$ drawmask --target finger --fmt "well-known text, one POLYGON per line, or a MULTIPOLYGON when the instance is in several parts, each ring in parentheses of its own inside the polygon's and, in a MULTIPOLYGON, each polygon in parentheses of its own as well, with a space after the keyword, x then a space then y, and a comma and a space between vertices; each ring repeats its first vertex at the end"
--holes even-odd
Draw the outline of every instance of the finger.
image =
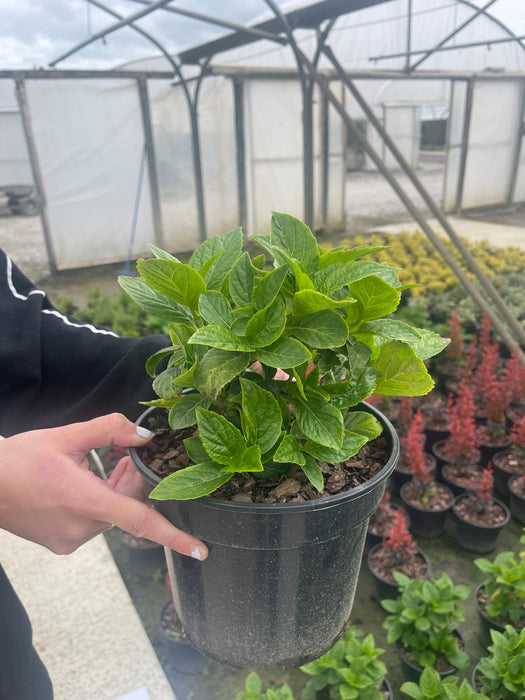
POLYGON ((83 506, 84 513, 95 520, 112 523, 134 536, 151 540, 185 555, 201 560, 207 559, 208 551, 206 545, 200 540, 189 534, 178 529, 159 513, 142 502, 116 492, 99 480, 89 494, 85 494, 83 506))
POLYGON ((56 437, 69 453, 87 453, 92 449, 106 446, 110 444, 127 447, 132 446, 141 446, 147 443, 153 434, 148 430, 135 425, 123 415, 118 413, 113 413, 84 422, 72 424, 52 430, 56 437))
POLYGON ((121 494, 141 501, 145 501, 145 496, 143 483, 141 475, 134 466, 130 458, 126 457, 121 460, 116 466, 106 484, 116 492, 121 494))

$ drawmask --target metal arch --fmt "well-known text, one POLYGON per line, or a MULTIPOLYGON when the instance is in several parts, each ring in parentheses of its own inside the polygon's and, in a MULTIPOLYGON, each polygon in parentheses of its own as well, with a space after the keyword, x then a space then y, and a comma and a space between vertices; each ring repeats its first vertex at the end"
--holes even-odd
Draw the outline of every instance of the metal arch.
MULTIPOLYGON (((279 43, 286 43, 286 39, 256 28, 248 27, 224 20, 188 10, 188 9, 178 7, 166 6, 159 9, 181 16, 184 16, 211 24, 235 30, 236 32, 250 34, 260 39, 265 39, 279 43)), ((129 1, 148 6, 152 4, 151 0, 127 0, 129 1)))
MULTIPOLYGON (((130 22, 129 27, 144 37, 158 48, 173 68, 175 73, 179 76, 180 72, 180 68, 169 53, 160 42, 147 32, 141 28, 130 22)), ((87 0, 88 3, 95 6, 101 10, 120 20, 125 19, 122 15, 109 8, 97 0, 87 0)))
MULTIPOLYGON (((525 45, 519 38, 507 25, 492 14, 484 10, 481 14, 482 14, 488 19, 499 26, 502 29, 510 36, 517 40, 517 42, 525 51, 525 45)), ((457 0, 455 1, 474 9, 479 9, 479 6, 469 0, 457 0)))
POLYGON ((76 45, 67 52, 48 64, 52 68, 58 63, 99 39, 104 37, 125 26, 131 25, 135 21, 168 4, 172 0, 156 0, 153 4, 142 10, 133 14, 126 18, 121 19, 120 21, 93 35, 76 45))
POLYGON ((475 13, 458 26, 444 38, 432 49, 427 52, 413 64, 408 67, 407 72, 411 73, 436 51, 447 43, 451 39, 461 32, 466 27, 486 11, 486 10, 498 0, 489 0, 484 7, 479 7, 475 13))

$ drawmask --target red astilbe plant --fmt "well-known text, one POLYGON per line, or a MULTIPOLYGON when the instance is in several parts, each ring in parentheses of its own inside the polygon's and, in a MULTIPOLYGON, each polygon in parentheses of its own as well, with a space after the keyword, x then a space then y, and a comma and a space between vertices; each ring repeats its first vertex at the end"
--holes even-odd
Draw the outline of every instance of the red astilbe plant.
POLYGON ((434 493, 433 466, 429 460, 424 450, 425 437, 424 430, 424 425, 421 410, 418 410, 415 415, 406 437, 403 441, 406 460, 410 468, 412 475, 411 486, 412 484, 412 492, 417 492, 423 503, 427 502, 434 493))
POLYGON ((479 414, 483 416, 486 409, 486 403, 485 399, 487 387, 495 382, 498 375, 496 371, 499 357, 498 347, 490 343, 483 351, 480 361, 473 374, 472 380, 472 384, 476 409, 479 414))
POLYGON ((477 513, 482 514, 488 511, 493 501, 493 485, 494 485, 492 464, 490 462, 483 471, 483 475, 481 481, 472 483, 466 487, 469 489, 468 502, 469 507, 477 513))
POLYGON ((462 380, 459 386, 459 393, 457 399, 449 398, 448 407, 450 436, 445 443, 444 452, 445 457, 454 465, 460 467, 463 476, 467 476, 476 468, 476 464, 479 457, 478 442, 475 419, 475 406, 472 392, 466 381, 462 380))
POLYGON ((487 417, 487 424, 478 429, 479 442, 482 444, 505 444, 508 440, 508 435, 506 429, 506 425, 505 412, 508 406, 507 397, 501 381, 500 382, 494 374, 487 376, 481 403, 483 415, 487 417))
POLYGON ((406 520, 402 512, 399 509, 395 514, 393 523, 389 529, 384 535, 382 545, 383 549, 387 554, 387 560, 393 566, 398 566, 404 563, 417 552, 417 545, 413 537, 408 530, 406 520))
POLYGON ((520 363, 519 351, 515 349, 512 353, 504 368, 502 378, 502 384, 506 399, 509 405, 516 405, 525 404, 525 364, 520 363))
POLYGON ((400 401, 398 417, 396 421, 396 428, 400 437, 403 437, 407 436, 409 428, 411 424, 413 415, 413 404, 412 397, 402 397, 400 401))
POLYGON ((459 318, 459 312, 457 308, 455 308, 448 320, 448 331, 447 336, 450 340, 450 342, 445 349, 444 354, 448 364, 451 366, 452 374, 456 371, 463 358, 464 340, 459 318))

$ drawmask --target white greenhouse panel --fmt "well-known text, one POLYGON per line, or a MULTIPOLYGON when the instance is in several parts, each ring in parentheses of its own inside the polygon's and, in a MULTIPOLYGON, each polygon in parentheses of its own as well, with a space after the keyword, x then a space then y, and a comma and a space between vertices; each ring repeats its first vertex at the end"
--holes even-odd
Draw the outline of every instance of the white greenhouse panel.
POLYGON ((0 187, 12 185, 33 185, 33 180, 29 157, 24 135, 21 116, 19 112, 13 109, 0 111, 0 187))
MULTIPOLYGON (((72 268, 126 259, 129 243, 143 148, 142 120, 136 83, 128 80, 58 80, 36 81, 26 82, 35 141, 44 183, 51 238, 58 269, 72 268)), ((133 255, 138 256, 146 253, 148 243, 154 241, 148 174, 145 167, 133 255)))
POLYGON ((511 184, 519 124, 520 104, 520 96, 519 81, 503 80, 495 81, 477 81, 474 85, 467 160, 466 164, 461 207, 466 209, 507 203, 511 184))
MULTIPOLYGON (((419 147, 419 110, 417 106, 411 105, 387 105, 384 105, 384 122, 386 131, 404 158, 412 168, 417 167, 419 147)), ((389 169, 395 169, 399 168, 398 162, 391 153, 389 149, 385 147, 383 160, 389 169)))
POLYGON ((451 95, 450 113, 448 126, 447 145, 447 156, 445 170, 445 178, 443 204, 444 211, 448 213, 455 211, 458 205, 458 189, 460 172, 463 134, 467 92, 467 83, 457 81, 452 84, 451 95))

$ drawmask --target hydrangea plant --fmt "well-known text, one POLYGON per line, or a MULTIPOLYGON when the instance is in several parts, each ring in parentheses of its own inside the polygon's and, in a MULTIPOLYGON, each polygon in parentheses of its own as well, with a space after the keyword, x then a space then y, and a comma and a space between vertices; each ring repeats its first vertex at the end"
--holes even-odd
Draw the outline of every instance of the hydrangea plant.
POLYGON ((120 277, 120 284, 143 309, 169 324, 171 345, 153 355, 146 363, 158 398, 149 404, 167 409, 172 430, 196 426, 196 434, 184 440, 192 464, 169 475, 149 494, 156 499, 188 499, 210 494, 238 473, 265 478, 298 466, 320 493, 324 489, 323 472, 318 464, 344 462, 383 430, 379 421, 369 413, 354 408, 371 394, 416 396, 428 393, 434 385, 423 362, 443 349, 448 342, 431 331, 418 329, 390 317, 400 303, 402 288, 396 270, 388 265, 361 259, 382 247, 337 248, 323 253, 310 229, 296 217, 273 212, 269 234, 251 237, 265 252, 253 258, 243 249, 243 232, 238 228, 204 241, 185 263, 152 245, 153 258, 137 261, 138 278, 120 277), (275 380, 277 368, 289 374, 286 381, 275 380), (261 368, 262 376, 253 371, 254 364, 261 368), (267 269, 266 254, 274 267, 267 269))

